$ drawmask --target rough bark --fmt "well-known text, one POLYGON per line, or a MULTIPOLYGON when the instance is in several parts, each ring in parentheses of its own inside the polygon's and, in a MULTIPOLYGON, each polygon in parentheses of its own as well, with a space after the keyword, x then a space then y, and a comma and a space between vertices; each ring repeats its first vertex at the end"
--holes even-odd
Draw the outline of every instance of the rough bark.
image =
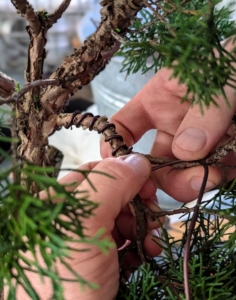
POLYGON ((9 97, 14 93, 16 85, 14 80, 13 79, 9 77, 5 74, 1 72, 0 73, 0 97, 1 97, 5 99, 9 97))
MULTIPOLYGON (((18 155, 41 166, 45 160, 45 148, 48 143, 48 137, 53 131, 57 122, 58 115, 63 109, 67 102, 69 97, 73 92, 92 81, 95 76, 104 69, 109 60, 119 48, 119 43, 113 36, 112 32, 118 27, 121 37, 125 35, 132 19, 143 6, 143 0, 119 0, 117 1, 101 1, 103 7, 101 11, 102 20, 96 32, 85 42, 83 47, 79 49, 75 49, 74 53, 66 58, 62 64, 50 77, 50 79, 58 79, 64 83, 59 86, 54 86, 42 88, 36 88, 28 92, 17 104, 16 110, 18 115, 17 124, 18 134, 21 140, 21 144, 18 150, 18 155)), ((27 30, 30 36, 29 57, 29 61, 26 73, 26 78, 28 82, 32 82, 41 78, 43 62, 45 55, 46 34, 48 29, 61 13, 59 8, 54 15, 47 15, 40 13, 35 13, 30 4, 25 0, 12 0, 12 2, 29 23, 27 30)), ((61 10, 68 6, 68 1, 64 1, 61 5, 61 10)))

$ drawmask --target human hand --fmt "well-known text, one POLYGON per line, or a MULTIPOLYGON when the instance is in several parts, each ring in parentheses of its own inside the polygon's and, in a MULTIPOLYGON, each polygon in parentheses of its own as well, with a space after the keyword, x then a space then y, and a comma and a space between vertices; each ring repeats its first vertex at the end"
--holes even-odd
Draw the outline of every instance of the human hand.
MULTIPOLYGON (((177 79, 169 80, 173 71, 168 69, 164 68, 159 71, 145 87, 128 103, 109 120, 116 125, 116 131, 124 138, 124 142, 129 146, 135 144, 142 136, 146 132, 151 129, 158 129, 150 155, 160 157, 174 157, 186 161, 204 158, 218 146, 226 141, 234 134, 231 122, 236 106, 236 97, 235 90, 229 86, 225 86, 225 92, 230 105, 230 109, 226 104, 225 100, 221 95, 216 101, 219 106, 218 108, 213 105, 208 109, 204 109, 204 115, 202 115, 198 105, 191 106, 189 102, 181 103, 181 99, 185 95, 186 89, 186 85, 179 85, 177 79)), ((197 198, 202 181, 204 171, 201 165, 190 169, 179 170, 168 167, 153 172, 151 176, 154 186, 161 189, 174 198, 182 202, 186 202, 197 198)), ((236 170, 225 170, 211 166, 209 169, 209 174, 206 191, 215 187, 223 182, 232 180, 236 175, 236 170)), ((101 145, 101 154, 103 158, 110 156, 111 152, 109 145, 102 140, 101 145)), ((231 153, 221 161, 226 164, 235 165, 235 154, 231 153)), ((226 50, 230 52, 234 46, 230 42, 225 45, 226 50)))
MULTIPOLYGON (((61 184, 67 184, 75 183, 75 185, 68 187, 68 190, 86 191, 85 194, 89 196, 89 200, 99 204, 98 208, 94 209, 94 215, 87 219, 83 219, 83 225, 87 228, 84 233, 92 237, 101 228, 106 229, 103 236, 114 242, 119 249, 128 240, 134 240, 136 235, 136 228, 135 219, 128 203, 139 193, 144 202, 153 210, 158 212, 160 210, 156 203, 155 190, 140 191, 141 187, 147 182, 150 175, 151 169, 150 163, 146 159, 139 155, 130 155, 125 157, 115 158, 108 158, 100 162, 95 162, 86 164, 79 169, 92 170, 107 173, 115 178, 112 178, 96 173, 91 172, 88 177, 98 191, 94 191, 89 183, 80 172, 71 172, 60 180, 61 184)), ((89 300, 104 299, 109 300, 114 298, 118 290, 119 278, 119 269, 117 249, 115 246, 107 255, 103 254, 97 247, 89 245, 80 245, 75 244, 73 248, 85 249, 89 247, 90 251, 82 252, 73 252, 67 262, 87 281, 95 283, 99 285, 99 289, 93 290, 86 288, 83 292, 77 283, 64 282, 65 293, 63 297, 67 300, 74 300, 78 299, 89 300)), ((152 256, 157 256, 161 251, 160 247, 152 240, 154 235, 158 236, 156 228, 160 226, 159 221, 164 222, 163 217, 161 220, 147 223, 149 231, 144 241, 144 250, 147 255, 152 256)), ((41 283, 38 275, 30 272, 30 277, 32 284, 40 295, 40 298, 45 300, 50 298, 51 292, 50 282, 46 279, 44 284, 41 283)), ((63 265, 57 265, 62 278, 71 278, 68 271, 63 265)), ((22 289, 19 288, 17 299, 29 299, 22 289)), ((43 191, 40 196, 43 200, 47 195, 43 191)), ((82 197, 84 193, 78 195, 82 197)))

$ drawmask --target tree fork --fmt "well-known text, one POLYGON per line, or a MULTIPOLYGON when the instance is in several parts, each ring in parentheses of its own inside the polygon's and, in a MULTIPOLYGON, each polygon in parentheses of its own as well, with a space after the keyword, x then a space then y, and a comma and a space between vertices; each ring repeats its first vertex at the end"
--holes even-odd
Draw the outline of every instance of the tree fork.
MULTIPOLYGON (((64 82, 62 85, 36 89, 29 92, 18 102, 16 107, 17 121, 17 129, 22 143, 18 149, 18 155, 29 161, 36 163, 38 165, 43 165, 45 159, 45 148, 48 143, 48 138, 56 124, 58 115, 66 104, 71 93, 91 82, 96 75, 105 68, 110 59, 119 48, 119 44, 113 36, 112 32, 115 28, 119 28, 121 36, 125 35, 130 25, 133 18, 144 5, 143 1, 135 0, 119 0, 114 3, 107 1, 102 1, 101 5, 104 7, 101 10, 102 20, 96 32, 85 41, 84 46, 79 49, 75 49, 74 54, 66 57, 62 64, 50 77, 50 79, 58 79, 64 82)), ((31 5, 26 0, 12 1, 12 2, 18 10, 29 22, 28 31, 31 40, 29 48, 29 61, 26 76, 28 81, 40 79, 44 55, 44 47, 46 43, 45 36, 48 28, 52 26, 52 17, 46 15, 44 20, 39 13, 35 13, 31 5), (39 36, 42 41, 40 48, 38 41, 39 36), (37 19, 34 23, 32 16, 37 19)), ((69 4, 65 0, 64 4, 69 4)), ((65 5, 60 5, 65 9, 65 5)))

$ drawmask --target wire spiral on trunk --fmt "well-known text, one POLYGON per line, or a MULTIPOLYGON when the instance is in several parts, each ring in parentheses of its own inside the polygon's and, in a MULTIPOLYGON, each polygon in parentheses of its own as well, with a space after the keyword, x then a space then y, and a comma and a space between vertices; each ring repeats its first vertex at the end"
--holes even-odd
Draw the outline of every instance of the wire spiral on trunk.
MULTIPOLYGON (((101 128, 100 129, 96 129, 99 134, 103 134, 105 137, 105 142, 109 142, 112 146, 112 142, 115 138, 116 139, 120 141, 115 148, 111 147, 113 149, 111 154, 115 157, 118 151, 123 148, 124 150, 123 154, 121 155, 126 155, 131 153, 132 151, 132 147, 128 147, 124 142, 123 144, 123 138, 121 135, 117 134, 115 130, 116 128, 115 124, 111 123, 107 121, 105 125, 101 128), (113 128, 114 133, 112 134, 109 133, 109 136, 104 132, 111 128, 113 128)), ((75 111, 71 116, 70 122, 64 127, 68 128, 70 127, 74 124, 77 128, 81 126, 84 119, 91 116, 91 120, 89 121, 88 128, 90 131, 94 131, 94 126, 96 122, 102 116, 98 115, 94 116, 93 114, 88 112, 83 114, 81 116, 81 113, 79 111, 75 111), (75 118, 78 116, 76 115, 80 115, 79 119, 75 121, 75 118)))

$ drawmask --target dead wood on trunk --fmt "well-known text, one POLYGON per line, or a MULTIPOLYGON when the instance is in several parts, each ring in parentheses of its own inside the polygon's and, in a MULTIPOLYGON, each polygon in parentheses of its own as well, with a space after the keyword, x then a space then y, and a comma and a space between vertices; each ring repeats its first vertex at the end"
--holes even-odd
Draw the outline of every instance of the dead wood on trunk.
MULTIPOLYGON (((103 7, 101 11, 102 20, 95 33, 88 38, 80 49, 75 49, 73 54, 65 58, 62 64, 50 77, 50 79, 58 79, 64 83, 59 86, 38 87, 30 90, 18 101, 16 106, 18 135, 21 140, 21 144, 18 148, 18 156, 35 163, 39 165, 43 165, 46 158, 46 147, 48 143, 48 137, 53 131, 57 122, 58 115, 63 109, 72 93, 81 88, 92 81, 94 77, 102 71, 110 59, 119 48, 119 43, 113 36, 112 32, 118 27, 121 36, 125 35, 132 19, 143 6, 143 0, 119 0, 114 2, 108 1, 101 1, 103 7)), ((43 64, 45 57, 46 34, 49 28, 56 22, 63 12, 69 6, 70 1, 64 0, 54 14, 49 15, 45 12, 35 12, 31 5, 25 0, 12 0, 12 2, 19 12, 28 22, 27 30, 30 37, 30 42, 28 54, 28 66, 25 74, 26 80, 29 83, 42 78, 43 68, 43 64)))

